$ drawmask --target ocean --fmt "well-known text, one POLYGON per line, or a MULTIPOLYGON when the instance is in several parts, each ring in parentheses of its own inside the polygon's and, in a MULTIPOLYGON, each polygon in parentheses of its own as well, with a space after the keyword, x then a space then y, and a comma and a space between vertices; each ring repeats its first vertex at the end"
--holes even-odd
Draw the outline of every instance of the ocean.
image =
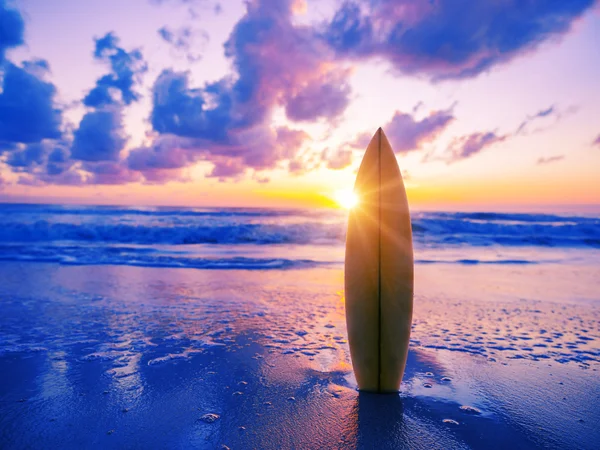
MULTIPOLYGON (((77 265, 109 264, 154 267, 175 267, 205 269, 280 269, 343 264, 347 211, 329 209, 293 210, 230 208, 211 209, 199 208, 81 206, 2 204, 0 208, 0 259, 7 261, 33 261, 77 265)), ((598 259, 600 244, 600 217, 541 214, 418 212, 412 214, 416 264, 493 264, 588 263, 598 259)))

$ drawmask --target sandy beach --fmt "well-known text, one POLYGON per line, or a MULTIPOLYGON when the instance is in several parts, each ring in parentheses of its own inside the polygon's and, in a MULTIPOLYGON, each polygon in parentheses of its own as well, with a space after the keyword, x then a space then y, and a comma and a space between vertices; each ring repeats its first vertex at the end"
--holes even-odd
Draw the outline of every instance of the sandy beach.
POLYGON ((284 270, 209 270, 103 266, 71 266, 43 263, 2 263, 0 295, 3 313, 0 331, 0 446, 4 448, 222 448, 455 448, 594 448, 599 441, 600 345, 597 266, 527 265, 417 265, 415 309, 408 364, 399 396, 358 394, 350 365, 344 319, 343 271, 340 267, 284 270))

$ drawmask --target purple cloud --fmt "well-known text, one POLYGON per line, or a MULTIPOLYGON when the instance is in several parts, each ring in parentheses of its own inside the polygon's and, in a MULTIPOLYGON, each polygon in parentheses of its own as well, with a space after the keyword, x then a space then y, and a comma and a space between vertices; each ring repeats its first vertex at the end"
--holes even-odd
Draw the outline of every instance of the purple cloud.
POLYGON ((346 108, 349 102, 349 98, 351 89, 347 82, 348 72, 339 70, 326 73, 319 77, 310 80, 296 92, 289 92, 285 100, 286 104, 286 114, 289 119, 296 121, 314 121, 320 118, 330 119, 339 116, 346 108))
POLYGON ((425 75, 435 80, 473 77, 496 65, 510 60, 523 53, 536 48, 543 42, 554 36, 559 36, 569 31, 573 22, 594 4, 594 0, 575 0, 567 2, 549 2, 545 0, 530 0, 524 4, 518 0, 494 1, 451 0, 368 0, 363 2, 351 1, 344 2, 324 31, 324 37, 339 55, 353 58, 382 57, 390 61, 397 70, 405 74, 425 75))
POLYGON ((596 146, 596 145, 600 146, 600 133, 597 138, 593 141, 592 145, 596 146))
POLYGON ((130 151, 126 161, 127 167, 142 174, 146 182, 153 183, 159 183, 171 180, 177 180, 181 181, 184 178, 182 169, 192 164, 198 160, 201 155, 193 150, 193 142, 189 140, 183 139, 168 135, 164 135, 155 139, 151 146, 134 149, 130 151))
POLYGON ((405 153, 414 150, 420 149, 423 144, 434 140, 454 119, 451 109, 450 110, 435 111, 421 120, 415 120, 413 116, 405 113, 397 112, 389 123, 383 127, 393 148, 396 153, 405 153))
POLYGON ((547 157, 542 157, 537 160, 536 164, 538 165, 542 165, 562 160, 566 157, 563 155, 559 155, 555 156, 547 157))
MULTIPOLYGON (((455 119, 451 109, 445 110, 433 111, 427 116, 420 120, 416 120, 412 115, 397 111, 390 121, 383 128, 395 153, 406 153, 411 151, 418 150, 426 143, 431 142, 437 138, 455 119)), ((352 147, 363 149, 367 147, 372 137, 372 132, 366 132, 359 135, 351 145, 352 147)))
POLYGON ((240 176, 244 172, 246 168, 242 162, 241 158, 236 158, 218 157, 212 160, 214 165, 212 170, 207 176, 209 177, 218 178, 220 182, 225 182, 229 178, 235 178, 240 176))
POLYGON ((85 162, 83 165, 83 169, 91 175, 86 181, 87 184, 122 184, 131 182, 142 181, 143 179, 142 175, 138 172, 129 170, 125 165, 119 162, 109 161, 100 161, 96 162, 85 162))
POLYGON ((352 150, 346 148, 342 149, 339 149, 333 153, 323 152, 322 158, 327 164, 327 168, 337 170, 345 168, 351 165, 352 161, 352 150))
POLYGON ((448 165, 471 157, 485 149, 497 143, 506 140, 508 136, 499 136, 494 132, 479 132, 453 139, 446 151, 444 159, 448 165))

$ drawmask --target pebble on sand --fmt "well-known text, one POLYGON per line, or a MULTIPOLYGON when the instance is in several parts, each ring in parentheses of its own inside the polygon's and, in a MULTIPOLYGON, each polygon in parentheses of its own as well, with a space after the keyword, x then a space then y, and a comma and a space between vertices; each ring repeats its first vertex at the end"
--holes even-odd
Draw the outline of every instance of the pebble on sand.
POLYGON ((209 413, 205 414, 200 417, 200 420, 206 423, 212 423, 219 419, 221 417, 217 414, 212 413, 209 413))

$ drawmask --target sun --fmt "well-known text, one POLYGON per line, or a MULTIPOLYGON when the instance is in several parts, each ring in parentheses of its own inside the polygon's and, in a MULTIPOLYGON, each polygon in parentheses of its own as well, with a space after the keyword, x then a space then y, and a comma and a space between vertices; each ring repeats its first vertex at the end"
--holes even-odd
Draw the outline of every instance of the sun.
POLYGON ((333 197, 336 202, 343 208, 350 209, 354 207, 359 203, 359 199, 357 195, 352 190, 348 189, 342 189, 335 192, 333 197))

